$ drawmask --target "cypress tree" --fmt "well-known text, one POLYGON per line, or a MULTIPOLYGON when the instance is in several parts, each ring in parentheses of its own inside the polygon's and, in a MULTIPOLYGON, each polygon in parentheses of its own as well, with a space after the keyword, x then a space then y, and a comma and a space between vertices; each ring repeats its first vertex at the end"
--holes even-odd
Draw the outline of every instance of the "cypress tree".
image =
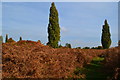
POLYGON ((118 46, 120 46, 120 39, 118 42, 118 46))
POLYGON ((102 35, 101 39, 102 37, 101 42, 104 49, 108 49, 110 46, 112 41, 111 40, 111 36, 108 23, 107 24, 107 20, 105 20, 104 23, 102 31, 102 35))
POLYGON ((6 37, 5 42, 8 42, 8 34, 6 34, 6 37))
POLYGON ((50 9, 49 19, 48 30, 48 41, 47 45, 48 45, 54 48, 58 48, 58 43, 60 40, 60 30, 59 23, 58 12, 55 6, 54 2, 52 2, 50 9))
POLYGON ((22 39, 22 37, 20 37, 19 41, 23 40, 22 39))

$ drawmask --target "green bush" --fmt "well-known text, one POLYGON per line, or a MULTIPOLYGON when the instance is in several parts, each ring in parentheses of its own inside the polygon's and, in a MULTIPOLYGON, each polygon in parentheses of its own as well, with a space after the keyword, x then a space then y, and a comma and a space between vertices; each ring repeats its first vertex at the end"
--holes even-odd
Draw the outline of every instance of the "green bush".
POLYGON ((81 47, 76 47, 76 49, 81 49, 81 47))
POLYGON ((10 43, 15 42, 12 38, 9 38, 7 42, 10 43))
POLYGON ((102 46, 98 46, 97 49, 103 49, 103 47, 102 46))
POLYGON ((85 47, 82 49, 90 49, 90 47, 85 47))
POLYGON ((75 72, 74 70, 74 75, 80 75, 84 72, 82 72, 82 68, 76 67, 75 72))
POLYGON ((65 47, 70 48, 71 48, 71 44, 67 43, 66 42, 65 47))
POLYGON ((93 47, 90 49, 103 49, 103 47, 101 46, 97 46, 99 47, 93 47))
POLYGON ((63 47, 60 43, 59 48, 63 47))

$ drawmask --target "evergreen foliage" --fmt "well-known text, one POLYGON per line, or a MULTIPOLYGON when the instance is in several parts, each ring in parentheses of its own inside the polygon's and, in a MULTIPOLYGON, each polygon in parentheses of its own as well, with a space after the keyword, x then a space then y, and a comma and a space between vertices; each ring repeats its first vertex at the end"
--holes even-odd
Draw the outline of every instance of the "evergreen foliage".
POLYGON ((48 31, 48 41, 47 45, 48 45, 54 48, 58 48, 59 46, 58 47, 58 43, 60 40, 60 30, 59 23, 58 12, 55 6, 54 2, 51 4, 49 18, 48 31))
POLYGON ((23 40, 22 39, 22 38, 21 36, 19 41, 23 40))
POLYGON ((120 46, 120 39, 118 42, 118 46, 120 46))
POLYGON ((97 46, 99 47, 93 47, 90 49, 103 49, 103 47, 101 46, 97 46))
POLYGON ((102 32, 101 42, 104 49, 108 49, 110 46, 112 41, 111 40, 111 36, 108 23, 107 24, 107 20, 105 20, 104 23, 103 27, 102 32))
POLYGON ((90 49, 90 47, 85 47, 82 49, 90 49))
POLYGON ((103 47, 102 46, 98 46, 97 49, 103 49, 103 47))
POLYGON ((8 34, 6 34, 5 44, 6 43, 8 42, 8 34))
POLYGON ((81 47, 76 47, 76 49, 81 49, 81 47))
POLYGON ((60 43, 59 48, 63 47, 60 43))
POLYGON ((10 43, 15 42, 12 38, 9 38, 7 42, 10 43))
POLYGON ((66 43, 65 47, 71 48, 71 44, 67 43, 66 43))

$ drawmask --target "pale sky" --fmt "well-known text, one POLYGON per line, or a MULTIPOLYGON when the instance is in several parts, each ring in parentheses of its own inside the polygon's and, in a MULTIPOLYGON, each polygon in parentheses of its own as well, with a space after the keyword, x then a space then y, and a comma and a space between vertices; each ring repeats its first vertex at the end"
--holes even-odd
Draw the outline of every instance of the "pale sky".
POLYGON ((118 2, 120 0, 0 0, 3 2, 118 2))
MULTIPOLYGON (((101 45, 101 39, 102 25, 104 24, 104 20, 107 19, 110 27, 112 43, 112 46, 117 46, 118 36, 118 3, 116 2, 56 2, 55 4, 57 9, 59 13, 59 17, 60 21, 59 22, 61 30, 61 39, 60 43, 63 45, 65 45, 65 43, 69 43, 74 47, 83 47, 88 46, 90 47, 97 46, 101 45)), ((18 41, 20 36, 21 36, 26 40, 35 40, 33 41, 41 40, 42 43, 46 44, 47 42, 47 31, 49 15, 49 10, 51 3, 49 2, 9 2, 7 3, 3 2, 2 5, 2 15, 3 13, 2 20, 2 24, 3 32, 2 34, 5 38, 5 34, 7 34, 15 40, 18 41)))

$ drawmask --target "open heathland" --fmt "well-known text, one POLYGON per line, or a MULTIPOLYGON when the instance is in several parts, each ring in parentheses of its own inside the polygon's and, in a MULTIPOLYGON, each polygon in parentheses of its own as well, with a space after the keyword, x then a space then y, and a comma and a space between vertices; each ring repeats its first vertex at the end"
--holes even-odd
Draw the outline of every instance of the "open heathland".
MULTIPOLYGON (((53 48, 44 45, 39 42, 31 41, 26 41, 22 40, 22 41, 7 43, 3 43, 2 46, 2 65, 3 63, 2 70, 3 68, 2 74, 3 78, 76 78, 83 79, 91 77, 94 77, 95 71, 87 71, 90 70, 98 70, 97 76, 95 77, 99 78, 102 74, 101 71, 99 74, 99 70, 103 69, 103 66, 109 66, 109 64, 114 65, 114 57, 113 53, 117 55, 120 52, 117 52, 118 48, 108 49, 80 49, 62 48, 53 48), (112 50, 113 52, 111 55, 109 52, 109 50, 112 50), (108 60, 109 56, 107 55, 110 55, 111 60, 108 60), (104 58, 103 58, 100 56, 105 56, 105 61, 104 58), (79 70, 81 72, 82 70, 82 73, 79 74, 79 70), (78 69, 78 71, 75 70, 78 69), (83 72, 84 70, 86 72, 83 72), (113 58, 111 58, 112 56, 113 58), (89 75, 90 74, 92 75, 89 75)), ((104 78, 108 75, 104 75, 103 73, 103 76, 104 78)), ((116 62, 117 60, 117 58, 115 58, 116 62)), ((118 66, 117 64, 116 66, 118 66)))

